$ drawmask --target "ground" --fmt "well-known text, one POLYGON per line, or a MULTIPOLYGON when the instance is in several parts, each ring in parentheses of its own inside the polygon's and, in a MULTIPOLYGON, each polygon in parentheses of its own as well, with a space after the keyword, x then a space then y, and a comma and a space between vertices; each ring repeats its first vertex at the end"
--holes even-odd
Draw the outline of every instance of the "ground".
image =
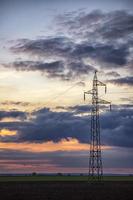
POLYGON ((132 200, 133 198, 133 183, 131 182, 109 182, 99 183, 89 184, 85 182, 58 182, 54 181, 54 182, 50 181, 52 182, 5 182, 0 184, 0 190, 1 200, 105 200, 132 200))
MULTIPOLYGON (((82 181, 76 181, 70 177, 67 178, 67 181, 63 181, 64 175, 61 180, 55 180, 54 178, 54 182, 48 175, 49 181, 48 179, 47 181, 45 176, 45 181, 43 180, 39 181, 39 177, 31 177, 32 181, 27 178, 26 182, 23 177, 18 177, 19 180, 15 179, 15 176, 12 182, 9 176, 7 181, 2 181, 1 176, 0 179, 0 190, 1 200, 105 200, 132 200, 133 198, 133 181, 125 180, 127 181, 114 180, 116 181, 110 181, 108 178, 108 181, 103 181, 99 183, 95 182, 96 183, 89 183, 84 180, 83 182, 83 177, 79 177, 79 176, 76 178, 82 178, 82 181)), ((57 179, 61 178, 57 176, 57 179)))

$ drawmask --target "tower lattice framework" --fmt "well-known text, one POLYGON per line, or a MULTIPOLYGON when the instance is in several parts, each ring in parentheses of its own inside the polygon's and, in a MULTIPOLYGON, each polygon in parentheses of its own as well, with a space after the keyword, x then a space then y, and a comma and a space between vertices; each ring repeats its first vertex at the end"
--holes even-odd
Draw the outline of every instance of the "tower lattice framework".
POLYGON ((97 180, 101 180, 103 174, 102 158, 101 153, 100 129, 99 110, 99 104, 110 104, 110 110, 111 108, 111 103, 105 100, 99 98, 98 93, 98 87, 100 86, 104 86, 105 88, 105 94, 107 90, 106 85, 97 79, 97 72, 96 70, 94 74, 92 90, 85 92, 84 93, 84 101, 87 93, 92 95, 92 101, 91 120, 91 132, 90 143, 90 147, 89 166, 89 179, 90 181, 97 180))

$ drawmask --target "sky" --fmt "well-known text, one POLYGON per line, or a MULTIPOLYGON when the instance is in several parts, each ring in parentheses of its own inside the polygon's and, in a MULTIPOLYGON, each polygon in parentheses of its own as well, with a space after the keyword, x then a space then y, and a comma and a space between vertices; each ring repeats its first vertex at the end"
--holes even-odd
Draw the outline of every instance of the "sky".
POLYGON ((28 0, 1 0, 0 5, 0 93, 0 173, 30 173, 34 172, 41 173, 56 173, 60 172, 67 173, 73 172, 84 173, 88 173, 88 163, 90 136, 91 95, 84 103, 83 96, 84 91, 91 90, 94 71, 98 70, 98 79, 107 84, 107 94, 104 94, 103 88, 99 88, 99 98, 112 102, 112 111, 110 112, 108 106, 101 105, 100 110, 101 134, 102 153, 104 173, 117 173, 128 174, 133 173, 133 130, 132 126, 133 120, 133 18, 133 2, 130 0, 92 0, 75 0, 71 1, 57 0, 28 0))

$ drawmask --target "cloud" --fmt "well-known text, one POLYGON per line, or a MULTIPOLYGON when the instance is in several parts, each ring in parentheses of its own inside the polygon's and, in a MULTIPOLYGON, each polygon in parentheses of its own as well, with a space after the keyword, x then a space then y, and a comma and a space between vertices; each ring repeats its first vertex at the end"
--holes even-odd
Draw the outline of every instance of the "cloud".
POLYGON ((106 75, 109 76, 116 77, 120 77, 120 74, 114 71, 110 71, 112 72, 107 72, 106 75))
POLYGON ((110 143, 110 145, 128 147, 132 147, 133 145, 132 129, 133 113, 133 109, 132 109, 126 108, 128 109, 123 109, 115 110, 110 113, 107 113, 101 116, 101 121, 102 127, 101 134, 102 132, 103 141, 106 145, 106 143, 110 143))
MULTIPOLYGON (((80 76, 84 76, 96 68, 91 65, 91 60, 95 61, 96 65, 105 70, 109 68, 113 69, 118 68, 118 69, 123 68, 127 69, 132 70, 131 66, 132 60, 132 52, 131 48, 133 39, 133 15, 125 10, 119 11, 104 12, 97 10, 90 12, 86 12, 83 10, 80 12, 73 12, 58 16, 55 17, 56 25, 57 29, 61 29, 63 32, 62 36, 59 35, 43 37, 40 39, 20 39, 16 40, 14 44, 9 49, 16 54, 21 53, 32 56, 37 61, 15 61, 12 63, 2 65, 7 68, 13 68, 20 71, 39 71, 43 74, 51 78, 58 78, 62 80, 71 80, 80 76)), ((117 77, 116 72, 111 74, 111 76, 117 77)))
POLYGON ((65 33, 73 38, 81 41, 81 44, 74 50, 84 57, 86 55, 91 58, 95 59, 100 67, 104 67, 104 69, 111 67, 114 68, 118 67, 123 68, 123 67, 128 68, 131 70, 130 65, 132 59, 130 60, 132 54, 131 50, 133 38, 133 14, 128 12, 125 10, 120 10, 108 12, 103 12, 99 10, 95 10, 91 12, 83 11, 79 12, 67 13, 66 14, 57 16, 57 25, 59 26, 59 30, 63 29, 65 33))
MULTIPOLYGON (((6 142, 31 142, 42 143, 48 141, 58 142, 64 139, 73 138, 77 139, 80 143, 88 143, 90 136, 90 116, 84 115, 78 115, 81 114, 90 112, 90 107, 84 106, 74 106, 76 107, 71 107, 66 111, 60 112, 52 111, 48 108, 43 108, 39 110, 32 112, 30 121, 20 122, 0 122, 0 129, 16 130, 17 134, 12 136, 0 137, 1 141, 6 142)), ((109 113, 104 112, 101 116, 101 131, 102 143, 105 145, 118 146, 133 147, 132 127, 132 123, 133 111, 130 107, 123 108, 117 106, 112 109, 113 111, 109 113)))
POLYGON ((0 111, 0 120, 4 119, 5 118, 15 118, 18 119, 16 118, 23 120, 27 118, 27 113, 25 112, 14 110, 10 111, 0 111))
POLYGON ((16 61, 12 63, 5 64, 1 65, 6 68, 18 70, 16 71, 39 71, 47 76, 51 78, 59 78, 63 80, 71 80, 81 76, 84 76, 89 73, 95 70, 93 66, 84 63, 80 54, 81 53, 76 52, 77 45, 75 43, 71 42, 69 38, 61 37, 55 38, 57 37, 54 38, 50 38, 38 40, 19 40, 17 45, 13 46, 11 50, 16 53, 20 52, 27 53, 38 56, 42 56, 47 60, 48 58, 53 60, 52 62, 34 61, 16 61), (61 60, 56 60, 59 59, 61 60))
POLYGON ((43 74, 44 74, 49 77, 58 77, 62 78, 64 75, 64 63, 61 61, 46 62, 36 61, 14 61, 16 62, 5 64, 3 64, 3 67, 10 69, 14 69, 18 71, 39 71, 43 74))
POLYGON ((103 38, 110 39, 114 39, 127 38, 127 36, 132 35, 133 31, 133 15, 124 11, 115 11, 106 15, 105 16, 104 22, 103 25, 99 30, 103 38), (108 26, 108 30, 107 28, 108 26))
POLYGON ((114 79, 108 80, 108 82, 118 85, 124 85, 133 86, 133 77, 129 76, 126 77, 125 77, 114 79))
MULTIPOLYGON (((12 63, 3 64, 3 67, 20 71, 40 71, 44 75, 50 78, 57 78, 61 80, 71 80, 88 75, 91 72, 95 70, 96 66, 101 69, 107 70, 108 69, 125 69, 131 71, 132 69, 132 54, 133 32, 133 15, 125 10, 119 11, 104 12, 96 10, 89 12, 83 10, 80 12, 73 12, 62 15, 55 17, 56 27, 62 30, 62 35, 55 36, 51 36, 43 37, 40 39, 28 39, 28 38, 16 40, 10 48, 10 50, 16 54, 20 53, 25 55, 29 55, 34 61, 29 60, 15 61, 12 63), (93 62, 94 68, 92 65, 93 62)), ((112 73, 111 72, 107 75, 114 77, 120 76, 116 72, 112 73)))
MULTIPOLYGON (((11 137, 5 137, 1 139, 5 142, 16 141, 16 142, 29 141, 35 142, 52 141, 57 142, 61 140, 62 139, 66 139, 70 137, 75 138, 80 137, 81 133, 82 133, 82 129, 86 124, 86 120, 79 117, 74 116, 72 113, 68 112, 53 112, 49 109, 47 108, 43 108, 45 109, 42 109, 32 113, 33 118, 31 121, 27 122, 6 122, 0 123, 0 128, 2 129, 6 127, 6 129, 13 130, 17 130, 18 135, 11 137), (79 133, 79 137, 78 135, 77 133, 79 133)), ((87 136, 88 135, 84 136, 87 137, 87 136)))
MULTIPOLYGON (((38 55, 38 56, 42 55, 48 57, 56 59, 61 59, 71 67, 74 62, 77 66, 80 65, 80 70, 81 72, 83 66, 85 66, 85 64, 83 64, 83 58, 87 58, 89 57, 94 59, 94 58, 100 62, 104 62, 109 64, 124 65, 127 63, 127 57, 129 54, 127 45, 122 45, 116 46, 112 44, 108 44, 96 43, 92 44, 88 41, 77 43, 72 42, 69 38, 63 37, 57 37, 59 38, 54 37, 56 38, 52 38, 37 40, 23 40, 23 39, 18 41, 18 44, 11 47, 11 50, 16 53, 20 52, 38 55)), ((30 62, 20 62, 20 64, 27 65, 31 65, 34 63, 30 62)), ((19 63, 13 63, 16 65, 19 67, 19 63)), ((38 65, 42 64, 38 62, 39 63, 35 63, 38 65)), ((75 66, 75 72, 77 69, 75 66)), ((93 67, 87 66, 91 68, 93 67)))
POLYGON ((20 52, 21 53, 28 53, 36 55, 57 56, 57 57, 60 56, 66 57, 70 52, 71 51, 74 44, 73 41, 66 37, 60 36, 62 37, 50 37, 42 39, 37 39, 33 40, 27 39, 21 39, 17 41, 16 45, 15 45, 10 48, 11 50, 12 51, 16 53, 20 52))
POLYGON ((103 12, 99 10, 95 10, 89 13, 88 13, 84 11, 78 12, 80 13, 68 13, 64 15, 59 15, 57 18, 57 23, 60 27, 61 28, 62 27, 70 33, 68 34, 76 35, 81 38, 89 38, 93 40, 95 39, 99 41, 102 40, 113 40, 122 39, 130 35, 132 35, 133 31, 133 15, 124 10, 120 10, 108 12, 103 12))
POLYGON ((16 61, 14 62, 9 65, 5 65, 5 67, 10 68, 14 68, 19 71, 34 71, 38 70, 44 72, 45 72, 45 71, 50 73, 53 72, 54 74, 54 71, 58 71, 59 72, 63 70, 62 67, 63 69, 63 65, 61 61, 57 61, 53 62, 45 63, 37 61, 16 61))
POLYGON ((84 60, 89 58, 94 59, 100 64, 101 68, 107 69, 106 63, 109 67, 114 68, 118 67, 119 68, 127 64, 127 58, 129 54, 128 45, 120 45, 117 47, 111 44, 102 44, 98 43, 91 44, 87 41, 88 42, 77 43, 71 42, 67 39, 62 37, 60 38, 51 38, 38 40, 20 40, 18 45, 11 48, 14 52, 21 52, 38 55, 39 56, 45 56, 47 60, 47 58, 55 59, 56 61, 50 62, 49 63, 37 61, 18 61, 11 63, 2 65, 7 68, 14 68, 20 71, 40 71, 49 77, 55 78, 59 78, 63 80, 70 80, 77 77, 84 76, 90 72, 94 71, 95 68, 90 65, 85 63, 84 60), (57 61, 56 59, 61 59, 57 61))
POLYGON ((32 103, 27 102, 15 101, 4 101, 0 103, 2 104, 0 105, 5 106, 27 106, 31 104, 32 103))
MULTIPOLYGON (((114 65, 117 67, 119 67, 125 65, 127 62, 127 57, 129 54, 128 50, 128 46, 124 45, 118 46, 120 47, 115 47, 114 45, 102 44, 96 43, 98 44, 90 44, 86 42, 76 46, 75 50, 71 53, 76 57, 80 57, 85 58, 89 57, 98 61, 100 62, 98 63, 108 63, 108 67, 114 65)), ((105 66, 104 64, 103 66, 105 66)), ((102 68, 102 65, 101 66, 102 68)))
POLYGON ((74 79, 81 76, 85 75, 95 70, 94 69, 92 66, 83 63, 82 61, 72 62, 68 64, 64 61, 55 61, 47 63, 38 61, 14 61, 16 62, 5 64, 3 64, 3 67, 10 69, 14 69, 18 71, 40 71, 44 76, 44 73, 47 77, 52 78, 58 78, 62 80, 69 80, 74 79))
POLYGON ((76 114, 89 113, 91 112, 91 104, 90 106, 86 105, 76 105, 74 106, 73 106, 66 108, 70 111, 74 112, 76 114))
MULTIPOLYGON (((8 149, 10 150, 4 150, 4 149, 0 151, 1 163, 0 161, 1 167, 1 171, 4 172, 30 172, 30 173, 35 170, 35 171, 40 172, 56 172, 54 173, 61 172, 82 172, 80 171, 88 173, 88 156, 89 154, 87 150, 85 151, 65 151, 43 152, 31 152, 16 150, 8 149)), ((120 169, 122 170, 126 170, 127 174, 129 172, 128 168, 132 168, 133 159, 132 156, 132 149, 128 149, 124 148, 115 148, 111 150, 104 151, 103 162, 104 160, 104 171, 105 171, 111 168, 115 170, 116 173, 120 173, 120 169)))

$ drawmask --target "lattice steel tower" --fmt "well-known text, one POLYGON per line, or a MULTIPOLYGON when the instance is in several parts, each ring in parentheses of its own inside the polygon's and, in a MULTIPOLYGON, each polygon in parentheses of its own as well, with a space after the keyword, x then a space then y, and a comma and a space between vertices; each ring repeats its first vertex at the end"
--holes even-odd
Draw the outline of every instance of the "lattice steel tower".
POLYGON ((89 165, 89 181, 97 180, 101 180, 101 179, 103 175, 102 159, 101 154, 101 150, 100 133, 100 129, 99 112, 99 104, 110 104, 110 110, 111 108, 111 103, 107 101, 103 100, 98 97, 98 86, 104 86, 105 88, 105 94, 106 92, 106 84, 105 84, 101 82, 97 79, 97 72, 96 70, 94 76, 93 81, 93 85, 92 90, 85 92, 84 93, 84 101, 87 93, 92 95, 92 103, 91 120, 91 135, 90 148, 89 165))

